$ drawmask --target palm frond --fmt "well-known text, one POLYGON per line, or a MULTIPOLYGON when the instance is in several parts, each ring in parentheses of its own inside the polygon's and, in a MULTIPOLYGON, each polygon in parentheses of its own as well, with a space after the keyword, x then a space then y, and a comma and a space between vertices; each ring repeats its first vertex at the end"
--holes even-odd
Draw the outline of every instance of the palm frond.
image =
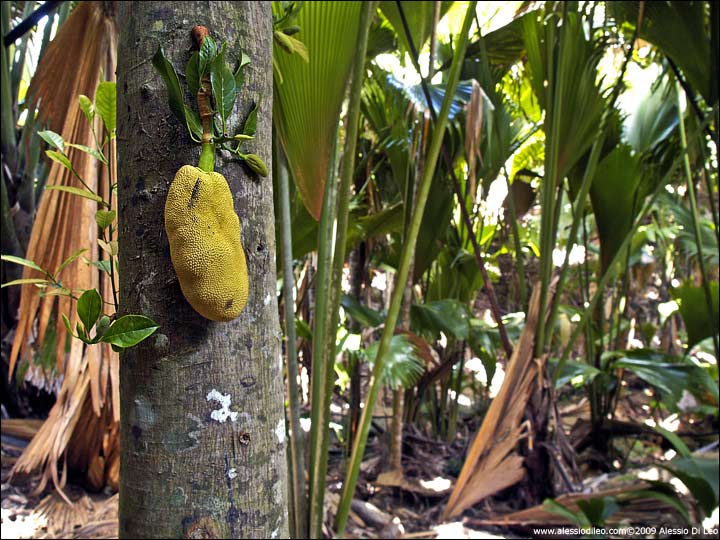
MULTIPOLYGON (((706 2, 694 1, 689 2, 668 1, 664 2, 643 2, 643 17, 638 36, 654 44, 681 69, 693 89, 701 94, 709 105, 713 105, 719 96, 713 95, 711 79, 717 80, 717 69, 712 68, 708 11, 706 2)), ((621 22, 636 24, 640 3, 628 1, 608 2, 608 10, 621 22)))
POLYGON ((297 36, 307 47, 309 59, 307 63, 297 55, 289 55, 279 48, 274 49, 274 60, 282 77, 282 84, 276 83, 274 93, 274 121, 287 158, 289 167, 308 211, 317 221, 320 217, 324 190, 333 141, 337 130, 342 102, 345 96, 348 78, 355 54, 356 39, 361 2, 308 2, 303 5, 295 22, 302 30, 297 36))
POLYGON ((623 242, 643 202, 638 193, 638 188, 641 178, 638 155, 633 153, 628 145, 620 145, 611 152, 598 164, 590 192, 590 196, 600 239, 601 263, 601 271, 604 273, 623 242))
POLYGON ((524 459, 516 451, 517 442, 527 436, 525 425, 521 421, 528 402, 538 380, 538 373, 543 369, 544 359, 533 359, 533 347, 538 319, 547 315, 540 312, 540 285, 535 285, 531 299, 525 326, 508 364, 507 371, 499 393, 493 401, 469 450, 462 469, 444 513, 445 518, 460 514, 465 509, 487 497, 520 481, 525 476, 524 459))
POLYGON ((679 118, 676 99, 670 99, 669 92, 673 91, 669 80, 666 76, 657 86, 649 88, 646 94, 639 99, 639 105, 629 115, 623 125, 623 130, 625 138, 635 151, 640 153, 648 151, 667 138, 677 127, 679 118))
POLYGON ((537 14, 531 18, 522 18, 524 36, 528 58, 528 68, 534 92, 541 106, 546 112, 546 127, 551 125, 553 115, 559 115, 557 168, 556 181, 563 178, 591 146, 601 117, 606 105, 606 97, 602 95, 597 77, 597 66, 605 47, 605 42, 586 38, 580 14, 571 12, 563 19, 562 43, 556 40, 554 26, 544 23, 537 14), (550 96, 555 97, 555 102, 561 106, 554 112, 550 96))
MULTIPOLYGON (((677 225, 676 236, 682 253, 686 258, 697 260, 699 251, 693 231, 693 223, 691 210, 668 194, 661 194, 658 200, 659 207, 667 210, 673 217, 677 225)), ((706 260, 713 265, 717 265, 720 259, 716 234, 712 220, 702 217, 700 221, 700 236, 703 254, 706 260)))
MULTIPOLYGON (((104 344, 99 348, 87 348, 78 340, 71 340, 66 353, 67 331, 59 314, 68 314, 74 327, 78 319, 76 309, 69 298, 49 295, 41 296, 38 288, 24 286, 21 295, 18 323, 10 357, 10 373, 19 358, 32 363, 34 353, 45 341, 51 320, 55 326, 55 371, 64 376, 55 404, 42 428, 15 464, 12 474, 23 474, 42 468, 41 490, 50 479, 60 489, 65 483, 65 475, 60 476, 58 469, 62 457, 73 450, 73 438, 79 436, 102 441, 107 429, 119 421, 119 356, 104 344), (93 420, 101 417, 103 421, 95 425, 93 420), (83 425, 83 430, 76 432, 77 425, 83 425)), ((28 92, 28 107, 31 112, 37 105, 39 121, 69 141, 94 148, 95 142, 90 127, 78 103, 78 95, 94 96, 102 72, 114 78, 115 68, 116 32, 111 13, 105 12, 105 4, 86 2, 76 8, 45 51, 28 92)), ((57 190, 48 190, 42 197, 25 257, 54 272, 67 257, 83 248, 89 248, 85 254, 89 260, 96 261, 103 257, 97 245, 98 230, 94 218, 97 203, 57 190)), ((79 259, 62 272, 62 285, 71 290, 99 289, 105 302, 113 302, 109 276, 79 259)), ((109 182, 105 172, 99 175, 95 160, 84 152, 70 149, 68 155, 76 171, 99 195, 107 199, 109 182)), ((53 161, 50 167, 48 184, 81 187, 77 180, 65 167, 53 161)), ((112 168, 116 168, 114 142, 107 150, 112 168)), ((37 272, 26 267, 24 277, 36 277, 37 272)), ((110 446, 118 444, 116 435, 106 439, 110 446)), ((103 466, 103 484, 112 470, 103 466)), ((89 460, 78 463, 84 471, 89 460)), ((100 117, 94 129, 100 133, 100 117)))
MULTIPOLYGON (((383 382, 393 389, 408 388, 415 384, 424 371, 424 362, 416 347, 405 334, 397 334, 392 337, 389 349, 386 354, 382 374, 383 382)), ((379 342, 374 342, 363 351, 370 364, 374 364, 377 354, 379 342)))
MULTIPOLYGON (((410 31, 413 43, 418 53, 429 37, 431 29, 434 23, 433 18, 434 2, 420 1, 403 1, 402 5, 403 13, 410 31)), ((380 2, 380 9, 383 15, 393 27, 400 43, 408 54, 412 54, 409 42, 405 33, 398 3, 391 0, 380 2)), ((450 7, 453 2, 443 1, 440 4, 439 18, 441 19, 450 7)))

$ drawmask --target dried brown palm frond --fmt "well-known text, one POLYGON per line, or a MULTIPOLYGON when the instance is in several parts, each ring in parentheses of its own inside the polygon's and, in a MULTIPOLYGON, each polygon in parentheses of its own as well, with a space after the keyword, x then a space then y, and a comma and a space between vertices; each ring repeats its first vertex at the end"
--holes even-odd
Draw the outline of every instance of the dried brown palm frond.
POLYGON ((540 287, 536 285, 531 298, 525 326, 511 358, 500 391, 493 401, 473 442, 444 513, 445 518, 453 516, 483 499, 520 481, 524 476, 523 458, 516 451, 518 442, 528 435, 527 424, 521 421, 542 369, 545 359, 535 359, 533 354, 535 335, 540 309, 540 287))
POLYGON ((94 521, 72 531, 71 535, 59 536, 56 538, 90 539, 114 539, 118 538, 118 518, 110 519, 94 521))
POLYGON ((41 420, 26 418, 18 418, 14 419, 3 419, 1 426, 1 431, 3 435, 8 435, 23 440, 31 440, 36 434, 39 429, 42 425, 43 421, 41 420))
MULTIPOLYGON (((104 461, 111 453, 110 448, 117 445, 117 423, 119 419, 118 356, 106 345, 87 347, 77 339, 70 339, 66 352, 67 333, 60 314, 67 314, 74 328, 78 320, 74 302, 64 296, 44 295, 34 286, 23 286, 17 327, 10 358, 10 374, 19 358, 32 364, 34 355, 44 340, 50 324, 55 326, 55 369, 57 376, 63 376, 57 400, 46 421, 13 468, 13 475, 28 473, 42 468, 43 474, 38 490, 43 489, 50 478, 58 489, 64 485, 67 464, 89 470, 94 457, 87 454, 88 448, 97 451, 104 445, 109 449, 102 457, 104 461), (57 469, 61 459, 65 460, 62 476, 57 469), (88 446, 83 451, 76 447, 76 443, 88 446)), ((109 2, 83 2, 73 12, 45 51, 29 89, 30 110, 37 104, 39 121, 60 134, 68 141, 94 147, 95 143, 90 127, 79 106, 78 95, 94 96, 102 74, 114 80, 117 36, 109 2)), ((84 255, 90 262, 106 257, 97 246, 98 229, 93 217, 98 206, 95 202, 56 190, 47 190, 42 197, 25 257, 54 272, 64 260, 81 249, 87 249, 84 255)), ((63 271, 60 279, 66 288, 76 292, 97 287, 106 303, 112 303, 110 277, 78 259, 63 271)), ((88 186, 105 199, 109 197, 109 180, 107 170, 86 153, 70 148, 68 155, 75 169, 88 186)), ((52 162, 47 184, 82 187, 72 173, 56 162, 52 162)), ((114 142, 106 151, 114 179, 116 164, 114 142)), ((23 277, 38 277, 34 270, 26 268, 23 277)), ((95 125, 96 132, 101 133, 99 116, 95 125)), ((105 467, 105 482, 112 468, 105 467)))
POLYGON ((466 106, 465 143, 465 153, 468 166, 468 174, 469 184, 468 191, 473 202, 475 201, 477 191, 476 180, 476 165, 479 157, 482 166, 483 159, 480 149, 482 137, 484 97, 484 92, 477 81, 473 78, 472 83, 471 100, 466 106))
POLYGON ((119 424, 113 418, 115 409, 111 407, 103 407, 100 416, 94 413, 91 399, 86 399, 79 415, 83 422, 82 429, 73 430, 67 449, 67 461, 69 469, 87 471, 85 480, 88 487, 95 490, 100 490, 106 485, 114 490, 118 490, 119 474, 119 449, 118 440, 119 424))
POLYGON ((118 532, 117 523, 118 495, 102 499, 89 496, 78 489, 78 493, 71 494, 73 504, 69 505, 56 493, 48 495, 40 502, 35 510, 36 515, 47 523, 47 533, 40 538, 117 538, 118 532))

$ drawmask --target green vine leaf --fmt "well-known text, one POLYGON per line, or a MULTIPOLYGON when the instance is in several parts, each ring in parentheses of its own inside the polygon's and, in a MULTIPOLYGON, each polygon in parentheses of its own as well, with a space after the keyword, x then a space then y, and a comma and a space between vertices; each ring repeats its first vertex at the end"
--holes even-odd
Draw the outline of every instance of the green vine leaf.
POLYGON ((56 296, 54 295, 60 296, 71 297, 72 295, 71 291, 64 287, 53 286, 49 286, 42 291, 38 294, 42 297, 47 296, 56 296))
POLYGON ((56 279, 59 279, 59 276, 64 269, 75 260, 81 256, 88 249, 82 248, 71 255, 65 260, 61 263, 57 270, 55 274, 56 279))
POLYGON ((17 264, 25 266, 31 268, 40 272, 46 275, 51 275, 43 269, 33 261, 21 257, 10 255, 0 255, 0 260, 17 264))
POLYGON ((134 346, 154 333, 159 327, 156 322, 147 317, 139 315, 127 315, 121 317, 112 324, 101 338, 102 342, 109 343, 119 348, 125 348, 134 346))
POLYGON ((74 337, 74 334, 72 329, 71 324, 67 316, 63 313, 61 313, 61 316, 64 324, 68 333, 69 334, 74 337))
POLYGON ((110 135, 111 139, 115 137, 116 123, 116 82, 105 81, 99 84, 96 92, 95 101, 95 109, 102 119, 106 129, 110 135))
POLYGON ((81 144, 69 143, 65 142, 65 146, 75 148, 91 155, 96 159, 106 165, 108 164, 107 159, 98 151, 81 144))
POLYGON ((80 107, 89 122, 93 121, 95 114, 95 108, 91 100, 86 96, 81 94, 78 99, 80 107))
POLYGON ((94 193, 82 188, 78 188, 70 186, 58 185, 47 185, 45 189, 51 190, 55 190, 62 191, 85 198, 101 203, 106 204, 104 200, 99 196, 94 193))
POLYGON ((97 239, 97 242, 101 249, 107 253, 112 257, 116 256, 118 253, 118 241, 114 240, 109 242, 106 242, 100 239, 97 239))
POLYGON ((4 288, 9 286, 29 284, 42 285, 46 285, 44 286, 50 285, 50 282, 44 279, 36 278, 23 278, 17 279, 0 285, 0 288, 4 288))
POLYGON ((116 212, 112 210, 108 211, 104 210, 98 210, 95 215, 95 220, 98 226, 103 230, 109 227, 114 221, 116 216, 116 212))
POLYGON ((97 323, 96 330, 96 336, 94 341, 98 341, 105 333, 110 325, 110 320, 108 316, 102 315, 97 323))
POLYGON ((46 155, 54 161, 58 162, 70 171, 74 171, 72 164, 69 159, 64 153, 58 152, 51 150, 47 150, 46 155))
MULTIPOLYGON (((178 119, 185 124, 192 139, 196 142, 200 142, 202 135, 202 128, 198 114, 184 103, 183 94, 180 87, 178 76, 173 66, 165 56, 163 48, 159 47, 153 58, 153 65, 161 76, 165 83, 168 95, 168 102, 171 110, 178 119)), ((198 75, 198 85, 202 76, 198 75)))
POLYGON ((82 294, 78 300, 77 305, 77 309, 78 315, 86 329, 89 331, 96 323, 102 312, 102 298, 96 289, 89 289, 82 294))
POLYGON ((38 136, 39 136, 50 145, 58 149, 62 152, 64 152, 64 140, 62 136, 50 130, 45 130, 43 131, 38 131, 38 136))
POLYGON ((76 337, 82 341, 87 344, 91 344, 87 331, 79 321, 76 324, 77 335, 76 337))
POLYGON ((94 266, 105 273, 110 274, 110 261, 108 260, 91 261, 85 258, 85 262, 90 265, 94 266))

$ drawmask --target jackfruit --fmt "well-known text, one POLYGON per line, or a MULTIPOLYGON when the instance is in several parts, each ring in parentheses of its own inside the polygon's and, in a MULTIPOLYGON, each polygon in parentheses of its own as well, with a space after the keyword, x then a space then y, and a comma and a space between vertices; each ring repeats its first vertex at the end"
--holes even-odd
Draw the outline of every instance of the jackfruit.
POLYGON ((234 211, 233 199, 227 181, 220 173, 206 172, 196 167, 185 165, 177 173, 168 192, 165 208, 165 227, 169 241, 171 258, 184 296, 193 308, 205 318, 215 321, 228 321, 237 317, 246 305, 248 297, 248 277, 245 256, 241 242, 240 220, 234 211))

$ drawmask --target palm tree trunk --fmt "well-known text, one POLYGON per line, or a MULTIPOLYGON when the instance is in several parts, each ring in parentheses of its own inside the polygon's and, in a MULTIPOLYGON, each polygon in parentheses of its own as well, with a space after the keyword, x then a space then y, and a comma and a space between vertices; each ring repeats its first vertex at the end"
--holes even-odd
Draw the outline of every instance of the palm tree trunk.
POLYGON ((229 62, 236 62, 241 47, 253 62, 245 68, 245 82, 229 124, 234 134, 250 110, 253 101, 261 97, 255 140, 242 149, 258 154, 271 166, 272 56, 272 20, 269 2, 142 2, 119 3, 118 109, 120 288, 123 313, 140 313, 152 317, 162 327, 154 337, 121 355, 121 432, 120 538, 287 538, 286 471, 282 363, 275 283, 275 251, 272 185, 253 176, 238 162, 216 155, 216 170, 228 180, 240 220, 250 282, 249 302, 239 318, 227 323, 210 322, 197 314, 183 297, 170 258, 163 214, 167 189, 181 165, 197 164, 200 146, 192 143, 186 128, 171 115, 161 78, 154 72, 150 61, 160 44, 180 74, 190 56, 191 28, 199 23, 207 27, 216 41, 227 41, 229 62))

